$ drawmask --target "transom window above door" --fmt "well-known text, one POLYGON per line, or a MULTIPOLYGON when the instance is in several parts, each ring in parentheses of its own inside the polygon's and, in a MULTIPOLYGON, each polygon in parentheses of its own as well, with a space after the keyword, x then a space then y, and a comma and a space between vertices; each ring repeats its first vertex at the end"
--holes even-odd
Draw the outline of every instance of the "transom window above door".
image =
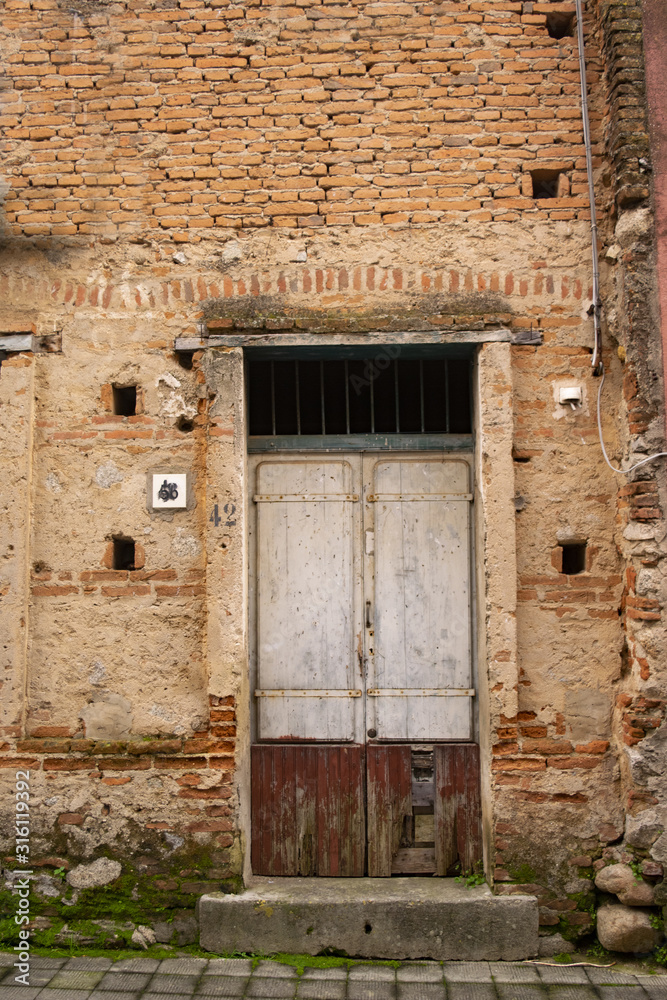
POLYGON ((323 445, 335 446, 335 440, 345 438, 349 448, 351 438, 356 438, 362 447, 390 447, 409 436, 414 447, 434 447, 435 438, 462 436, 467 447, 472 430, 470 377, 471 365, 469 358, 403 357, 404 349, 397 345, 388 345, 370 357, 333 358, 271 357, 253 357, 251 351, 247 366, 247 392, 250 450, 316 446, 319 439, 323 445))

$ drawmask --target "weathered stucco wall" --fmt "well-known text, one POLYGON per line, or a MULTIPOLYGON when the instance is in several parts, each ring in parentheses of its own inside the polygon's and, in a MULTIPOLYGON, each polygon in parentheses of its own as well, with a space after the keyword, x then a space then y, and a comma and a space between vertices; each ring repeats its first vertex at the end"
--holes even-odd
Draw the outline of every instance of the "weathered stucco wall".
MULTIPOLYGON (((483 344, 477 358, 477 562, 486 872, 504 892, 531 885, 540 898, 543 926, 585 932, 591 895, 588 877, 607 844, 622 841, 626 813, 664 807, 649 762, 662 715, 662 490, 652 465, 627 482, 604 465, 596 435, 596 380, 590 375, 593 287, 575 38, 549 36, 547 13, 569 17, 565 4, 453 0, 443 3, 316 5, 295 8, 217 0, 8 0, 1 32, 7 87, 2 94, 3 246, 0 255, 2 331, 35 329, 36 354, 12 355, 0 368, 0 419, 9 445, 0 456, 3 774, 10 784, 19 759, 33 774, 35 854, 76 859, 110 852, 134 869, 162 875, 173 906, 248 867, 250 695, 248 673, 244 359, 239 348, 207 348, 206 334, 291 332, 437 331, 444 338, 507 328, 533 345, 483 344), (189 510, 155 514, 146 505, 146 475, 167 467, 191 473, 195 502, 189 510), (113 536, 131 537, 137 544, 135 570, 114 570, 108 561, 113 536), (111 385, 139 385, 137 415, 111 413, 111 385), (562 572, 563 543, 587 542, 586 569, 575 576, 562 572), (581 385, 584 404, 577 411, 558 403, 558 388, 581 385), (542 198, 530 170, 561 171, 542 198), (202 338, 194 356, 173 353, 176 337, 202 338)), ((625 154, 642 122, 638 5, 599 3, 585 24, 605 301, 603 428, 613 461, 638 457, 664 440, 649 184, 625 154), (614 108, 640 107, 627 135, 614 108), (618 55, 618 45, 638 45, 637 56, 618 55)))

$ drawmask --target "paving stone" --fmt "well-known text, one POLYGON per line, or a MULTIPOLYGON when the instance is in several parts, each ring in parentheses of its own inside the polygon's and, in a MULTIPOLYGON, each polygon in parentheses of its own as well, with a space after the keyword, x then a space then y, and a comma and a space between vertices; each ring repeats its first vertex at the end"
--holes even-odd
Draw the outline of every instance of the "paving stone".
POLYGON ((69 1000, 89 1000, 90 992, 85 990, 71 989, 61 988, 63 989, 55 989, 43 988, 39 994, 40 1000, 69 1000))
POLYGON ((193 994, 192 992, 184 993, 150 992, 148 992, 141 995, 141 1000, 192 1000, 193 994))
POLYGON ((667 1000, 667 982, 665 982, 666 977, 655 977, 655 980, 642 977, 640 981, 647 996, 653 1000, 667 1000), (657 982, 658 978, 663 982, 657 982))
POLYGON ((347 992, 348 1000, 395 1000, 396 994, 396 985, 391 982, 356 982, 348 981, 348 990, 347 992))
MULTIPOLYGON (((57 973, 58 969, 49 969, 33 968, 31 960, 30 965, 30 970, 28 978, 30 986, 39 986, 43 987, 48 985, 57 973)), ((19 970, 14 968, 8 971, 7 975, 2 980, 2 985, 22 985, 14 983, 14 977, 19 974, 19 970)))
POLYGON ((301 979, 298 984, 296 996, 301 1000, 344 1000, 346 993, 346 984, 345 980, 320 979, 301 979))
POLYGON ((252 969, 252 960, 248 959, 225 959, 221 958, 210 960, 207 967, 204 971, 204 976, 214 975, 245 976, 250 976, 252 969))
POLYGON ((184 975, 155 973, 151 978, 147 988, 148 993, 175 994, 184 994, 188 995, 194 993, 199 977, 196 975, 184 975))
POLYGON ((71 969, 66 966, 62 969, 58 970, 50 982, 50 989, 91 990, 96 987, 105 974, 104 970, 90 971, 79 969, 71 969))
POLYGON ((254 971, 254 976, 259 977, 284 978, 297 978, 297 973, 295 967, 281 963, 268 960, 264 960, 259 962, 254 971))
POLYGON ((531 965, 522 965, 510 963, 496 962, 490 962, 489 967, 493 980, 497 983, 532 983, 539 984, 541 981, 536 968, 531 965))
POLYGON ((139 992, 115 991, 106 990, 104 991, 94 990, 89 996, 89 1000, 137 1000, 140 995, 139 992))
POLYGON ((465 962, 444 962, 443 965, 444 976, 447 983, 492 983, 491 973, 488 962, 469 963, 465 962))
POLYGON ((149 958, 133 958, 131 959, 126 959, 114 962, 109 971, 112 972, 148 972, 152 973, 156 971, 160 964, 160 960, 149 958))
POLYGON ((468 981, 466 982, 453 982, 447 986, 448 996, 448 1000, 497 1000, 498 995, 492 983, 476 983, 468 981))
POLYGON ((349 982, 371 982, 375 983, 386 982, 394 983, 396 978, 396 970, 392 967, 380 965, 375 966, 369 965, 358 965, 351 968, 349 972, 349 982))
POLYGON ((246 997, 280 998, 283 1000, 294 997, 297 984, 296 978, 281 978, 275 979, 267 976, 257 977, 253 976, 248 984, 246 991, 246 997))
POLYGON ((501 1000, 547 1000, 548 995, 547 988, 541 984, 537 985, 533 984, 515 983, 500 983, 496 982, 496 988, 498 996, 501 1000))
POLYGON ((137 972, 122 972, 113 970, 106 973, 97 986, 97 990, 111 990, 129 992, 136 992, 144 990, 152 978, 152 972, 141 973, 137 972))
POLYGON ((12 952, 6 952, 0 951, 0 967, 8 966, 12 966, 16 958, 16 953, 12 952))
POLYGON ((14 986, 0 986, 0 1000, 33 1000, 43 988, 39 986, 34 987, 30 986, 12 985, 14 986))
POLYGON ((595 985, 637 985, 638 981, 636 976, 629 974, 620 972, 616 972, 611 968, 605 968, 597 966, 588 966, 585 970, 591 982, 595 985))
MULTIPOLYGON (((573 984, 552 985, 548 986, 548 992, 549 1000, 598 1000, 598 995, 595 989, 589 984, 584 984, 577 983, 573 984)), ((619 996, 618 1000, 623 1000, 619 996)))
POLYGON ((110 959, 101 957, 90 957, 80 956, 70 958, 63 967, 68 971, 70 970, 93 971, 106 970, 111 967, 112 963, 110 959))
POLYGON ((42 956, 35 956, 30 959, 31 972, 34 969, 52 969, 56 970, 64 966, 68 960, 65 958, 53 958, 42 956))
POLYGON ((207 976, 202 978, 197 989, 196 995, 216 996, 227 997, 242 997, 248 980, 248 977, 234 976, 207 976))
POLYGON ((348 972, 347 967, 338 967, 324 968, 306 967, 303 972, 301 979, 302 981, 311 979, 320 980, 339 980, 346 981, 348 977, 348 972))
POLYGON ((546 984, 574 984, 589 985, 590 982, 586 974, 586 969, 579 967, 557 966, 536 966, 537 970, 539 974, 541 981, 546 984))
POLYGON ((618 984, 620 985, 601 985, 597 987, 598 994, 601 1000, 646 1000, 646 994, 642 986, 638 985, 618 984))
POLYGON ((417 982, 403 983, 399 983, 397 987, 397 992, 398 1000, 445 1000, 446 994, 444 980, 440 983, 421 983, 417 982))
POLYGON ((396 973, 398 982, 413 982, 436 983, 442 983, 444 975, 442 964, 435 962, 429 962, 427 963, 407 963, 401 966, 396 973))
POLYGON ((158 972, 164 974, 171 974, 193 976, 200 976, 208 964, 207 959, 185 957, 181 958, 166 959, 161 961, 158 972))

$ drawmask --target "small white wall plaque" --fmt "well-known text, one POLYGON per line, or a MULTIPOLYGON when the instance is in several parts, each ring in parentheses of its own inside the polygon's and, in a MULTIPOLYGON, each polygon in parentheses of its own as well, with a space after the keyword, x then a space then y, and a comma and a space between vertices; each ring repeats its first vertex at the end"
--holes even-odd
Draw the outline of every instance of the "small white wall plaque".
POLYGON ((180 474, 161 473, 152 475, 152 507, 157 510, 162 509, 185 509, 187 505, 187 474, 180 474))

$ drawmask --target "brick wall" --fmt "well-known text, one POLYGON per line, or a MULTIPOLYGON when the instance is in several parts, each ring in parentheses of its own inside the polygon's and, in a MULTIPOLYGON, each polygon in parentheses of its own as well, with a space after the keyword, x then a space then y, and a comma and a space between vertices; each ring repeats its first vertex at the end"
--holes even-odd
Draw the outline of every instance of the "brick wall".
MULTIPOLYGON (((181 240, 198 239, 219 228, 435 223, 454 214, 469 223, 493 220, 568 220, 587 217, 586 179, 581 135, 575 39, 549 37, 546 13, 574 10, 572 4, 481 0, 447 0, 439 3, 309 2, 291 6, 253 0, 239 5, 223 0, 124 0, 110 4, 80 3, 63 9, 56 0, 7 0, 1 29, 6 77, 1 106, 10 189, 5 199, 7 224, 13 234, 160 234, 181 240), (531 169, 562 171, 551 198, 533 197, 531 169)), ((594 85, 599 72, 594 51, 590 52, 589 81, 594 85)))

